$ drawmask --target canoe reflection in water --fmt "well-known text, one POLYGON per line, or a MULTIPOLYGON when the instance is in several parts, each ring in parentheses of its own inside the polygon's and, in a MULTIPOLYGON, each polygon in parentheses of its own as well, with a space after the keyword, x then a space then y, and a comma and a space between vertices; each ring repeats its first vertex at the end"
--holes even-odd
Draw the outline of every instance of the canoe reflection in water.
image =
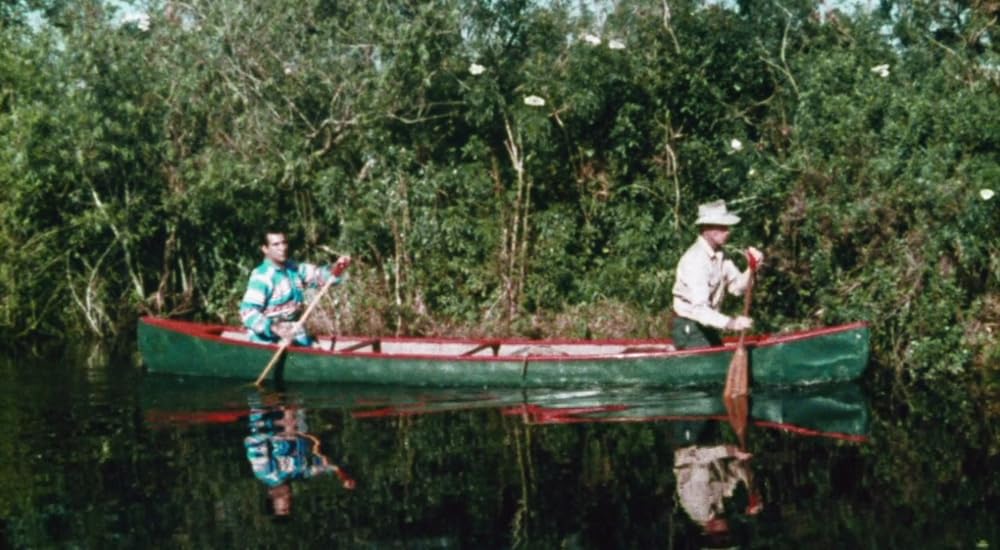
POLYGON ((308 479, 320 475, 334 473, 339 477, 344 488, 350 490, 355 488, 355 481, 334 463, 322 452, 320 439, 308 432, 305 409, 296 405, 283 403, 280 394, 255 394, 249 398, 250 410, 248 418, 250 433, 244 440, 247 456, 255 476, 268 487, 268 501, 271 512, 278 517, 290 516, 292 508, 292 490, 291 481, 308 479))

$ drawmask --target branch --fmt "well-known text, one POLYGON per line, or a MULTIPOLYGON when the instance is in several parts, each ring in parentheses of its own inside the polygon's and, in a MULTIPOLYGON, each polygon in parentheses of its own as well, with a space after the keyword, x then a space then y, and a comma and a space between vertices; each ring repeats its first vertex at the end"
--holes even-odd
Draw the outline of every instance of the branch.
MULTIPOLYGON (((800 95, 800 91, 789 67, 787 62, 786 55, 788 35, 791 24, 791 14, 785 10, 788 17, 783 34, 781 47, 779 57, 781 61, 780 65, 763 56, 759 56, 760 60, 782 73, 790 82, 797 98, 800 95)), ((757 41, 762 50, 767 51, 762 42, 758 38, 757 41)))
POLYGON ((678 41, 670 23, 671 15, 671 11, 667 0, 662 0, 663 12, 663 17, 662 19, 664 28, 666 29, 673 42, 676 54, 680 54, 681 50, 678 41))
POLYGON ((129 277, 132 281, 136 295, 140 301, 145 301, 145 297, 142 283, 132 266, 131 256, 126 239, 123 238, 122 234, 113 222, 111 217, 108 213, 105 206, 98 195, 92 184, 90 186, 92 197, 95 204, 104 216, 115 237, 115 241, 121 243, 122 248, 129 277))

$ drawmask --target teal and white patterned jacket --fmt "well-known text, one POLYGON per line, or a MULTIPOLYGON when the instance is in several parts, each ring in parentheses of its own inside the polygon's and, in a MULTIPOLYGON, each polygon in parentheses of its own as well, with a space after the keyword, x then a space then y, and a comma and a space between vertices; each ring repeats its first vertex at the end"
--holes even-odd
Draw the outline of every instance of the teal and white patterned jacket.
MULTIPOLYGON (((329 267, 287 260, 281 269, 266 258, 251 274, 246 290, 240 305, 240 314, 243 325, 249 330, 252 342, 276 343, 281 339, 271 331, 272 322, 295 322, 302 313, 306 288, 320 288, 333 276, 329 267)), ((295 337, 295 343, 301 345, 310 345, 313 341, 307 333, 303 332, 295 337)), ((340 284, 344 277, 334 278, 334 284, 340 284)))

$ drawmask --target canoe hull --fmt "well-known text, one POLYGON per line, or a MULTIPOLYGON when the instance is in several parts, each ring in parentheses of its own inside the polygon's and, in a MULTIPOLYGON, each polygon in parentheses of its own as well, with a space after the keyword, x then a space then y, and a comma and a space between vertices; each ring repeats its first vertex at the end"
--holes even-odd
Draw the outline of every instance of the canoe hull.
MULTIPOLYGON (((494 355, 488 349, 477 355, 377 352, 373 350, 347 352, 289 348, 274 374, 287 382, 328 382, 447 387, 552 387, 592 385, 611 386, 647 385, 677 387, 715 385, 723 382, 733 354, 733 346, 687 351, 662 351, 666 341, 615 340, 604 343, 611 353, 494 355)), ((784 386, 857 380, 867 367, 869 356, 869 329, 864 323, 793 334, 751 339, 747 342, 754 386, 784 386)), ((207 376, 255 380, 278 347, 224 339, 222 334, 235 328, 145 317, 138 323, 138 347, 148 371, 191 376, 207 376)), ((505 349, 532 346, 537 349, 554 349, 561 345, 600 346, 601 342, 508 340, 497 342, 505 349)), ((441 347, 484 348, 481 341, 452 339, 384 339, 384 343, 432 342, 441 347)))

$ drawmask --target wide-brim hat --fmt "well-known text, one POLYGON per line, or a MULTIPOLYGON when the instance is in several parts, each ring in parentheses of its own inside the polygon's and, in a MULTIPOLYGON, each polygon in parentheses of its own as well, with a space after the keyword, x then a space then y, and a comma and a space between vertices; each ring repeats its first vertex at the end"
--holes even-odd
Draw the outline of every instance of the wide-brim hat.
POLYGON ((729 226, 739 223, 740 217, 728 211, 724 200, 718 200, 699 205, 698 210, 698 217, 695 223, 697 225, 714 225, 729 226))

